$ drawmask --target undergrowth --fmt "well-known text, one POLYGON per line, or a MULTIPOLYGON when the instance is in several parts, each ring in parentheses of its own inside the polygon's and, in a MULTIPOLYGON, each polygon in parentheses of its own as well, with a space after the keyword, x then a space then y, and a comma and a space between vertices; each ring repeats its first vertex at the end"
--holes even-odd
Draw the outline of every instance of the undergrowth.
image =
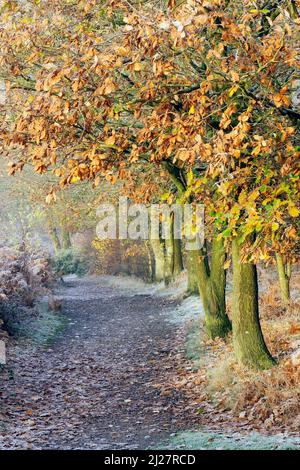
POLYGON ((67 323, 67 319, 62 313, 49 310, 47 301, 41 301, 36 304, 37 314, 35 317, 28 318, 28 320, 19 322, 11 326, 11 331, 13 335, 23 339, 29 340, 31 342, 38 345, 47 346, 52 343, 59 333, 64 330, 67 323))
POLYGON ((77 250, 72 248, 68 249, 60 250, 55 256, 53 260, 53 270, 56 275, 61 276, 65 275, 74 274, 81 276, 85 275, 88 271, 89 267, 87 262, 84 256, 77 250))
POLYGON ((199 320, 192 320, 189 326, 186 338, 186 354, 187 358, 193 362, 193 369, 196 370, 200 368, 203 363, 203 359, 204 355, 203 353, 204 347, 201 338, 201 326, 199 320))
MULTIPOLYGON (((278 365, 267 371, 254 371, 237 364, 233 351, 232 342, 230 337, 225 341, 220 339, 213 343, 204 337, 198 349, 206 357, 200 364, 199 375, 206 377, 202 385, 208 400, 212 400, 216 407, 221 412, 225 409, 230 409, 237 419, 242 418, 247 421, 250 427, 258 426, 270 431, 276 429, 288 431, 300 431, 300 366, 292 363, 291 356, 294 351, 300 349, 300 303, 298 299, 294 299, 288 307, 283 307, 276 284, 267 286, 261 297, 261 322, 267 344, 274 356, 279 361, 278 365)), ((193 348, 194 340, 190 340, 198 333, 195 329, 190 331, 187 337, 187 354, 190 359, 194 360, 189 351, 193 348)), ((199 365, 199 358, 195 357, 195 365, 199 365)), ((230 301, 228 305, 230 316, 230 301)), ((293 282, 299 282, 297 278, 293 282)))

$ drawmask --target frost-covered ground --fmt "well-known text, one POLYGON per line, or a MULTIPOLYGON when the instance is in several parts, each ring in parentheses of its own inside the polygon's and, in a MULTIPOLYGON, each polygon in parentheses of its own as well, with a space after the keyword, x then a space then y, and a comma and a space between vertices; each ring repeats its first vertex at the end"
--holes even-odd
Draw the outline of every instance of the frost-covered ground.
MULTIPOLYGON (((166 308, 168 314, 167 316, 167 320, 174 324, 180 325, 184 324, 190 320, 196 320, 203 317, 204 314, 200 299, 197 295, 187 296, 186 294, 187 282, 185 274, 184 274, 178 278, 175 283, 165 287, 164 283, 148 284, 137 278, 122 276, 99 276, 100 284, 112 290, 107 292, 107 295, 115 296, 114 289, 117 289, 120 294, 128 297, 148 295, 158 297, 163 297, 176 300, 180 300, 180 302, 174 309, 173 305, 170 309, 166 308)), ((68 281, 77 277, 75 276, 65 276, 65 281, 68 285, 68 281)), ((96 299, 98 294, 96 290, 94 293, 88 292, 89 298, 93 297, 94 295, 96 299)), ((74 296, 74 293, 70 291, 70 295, 74 296)), ((91 280, 96 276, 90 276, 91 280)))
MULTIPOLYGON (((162 284, 148 285, 139 280, 124 277, 107 278, 107 282, 113 286, 122 289, 131 295, 150 295, 172 299, 180 299, 180 302, 170 308, 166 307, 167 316, 166 320, 172 324, 179 327, 187 325, 187 338, 185 346, 185 351, 187 356, 193 363, 195 368, 201 365, 201 330, 203 330, 204 311, 201 302, 198 296, 186 296, 186 279, 184 275, 172 285, 166 287, 162 284)), ((255 432, 251 432, 247 433, 234 431, 221 433, 209 430, 205 429, 193 430, 175 434, 167 441, 162 444, 161 448, 176 449, 187 449, 191 450, 198 449, 222 449, 226 450, 245 449, 254 450, 258 449, 273 450, 300 449, 300 437, 292 437, 285 434, 280 434, 268 435, 255 432)))
POLYGON ((57 287, 55 295, 62 300, 66 326, 50 344, 44 340, 49 330, 50 317, 38 318, 34 330, 33 341, 11 343, 8 348, 8 368, 3 371, 0 382, 0 408, 4 411, 0 433, 0 449, 141 449, 157 445, 173 433, 188 426, 190 419, 186 411, 189 404, 188 397, 171 387, 168 394, 162 394, 161 389, 168 377, 173 376, 174 370, 172 355, 177 328, 168 321, 169 311, 175 310, 178 302, 164 294, 156 295, 154 291, 159 286, 148 286, 125 278, 95 277, 68 277, 57 287))
POLYGON ((265 435, 255 432, 244 434, 235 432, 231 433, 219 433, 199 430, 179 433, 174 436, 160 448, 166 449, 211 450, 300 450, 300 438, 287 436, 283 434, 265 435))
MULTIPOLYGON (((200 341, 203 324, 203 313, 200 300, 197 296, 186 297, 186 281, 183 276, 175 285, 166 287, 161 284, 147 284, 134 278, 105 276, 91 276, 80 279, 69 275, 55 293, 62 300, 67 324, 53 344, 49 345, 43 339, 41 346, 17 345, 9 352, 11 373, 2 379, 2 408, 5 412, 3 428, 0 432, 0 449, 43 449, 47 448, 70 449, 125 449, 148 448, 187 449, 291 449, 300 448, 300 439, 283 435, 267 435, 231 429, 221 432, 206 425, 199 428, 200 417, 192 413, 189 396, 172 386, 172 381, 176 374, 178 350, 175 336, 183 337, 182 331, 188 330, 187 343, 179 346, 195 366, 202 355, 200 341), (161 393, 166 384, 166 393, 161 393)), ((53 330, 50 316, 38 321, 36 331, 44 332, 42 338, 53 330)))

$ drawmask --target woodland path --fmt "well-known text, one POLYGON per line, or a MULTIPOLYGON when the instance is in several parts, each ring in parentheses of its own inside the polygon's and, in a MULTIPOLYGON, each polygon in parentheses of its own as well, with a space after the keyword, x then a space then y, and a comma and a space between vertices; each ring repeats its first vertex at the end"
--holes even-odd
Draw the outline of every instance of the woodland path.
POLYGON ((60 286, 55 294, 63 300, 63 312, 68 320, 67 326, 49 347, 26 345, 15 345, 10 352, 13 364, 13 376, 1 384, 0 409, 5 410, 5 428, 0 431, 0 449, 135 449, 155 446, 178 430, 191 425, 188 413, 177 415, 176 408, 185 409, 187 399, 176 390, 170 394, 162 395, 157 383, 163 383, 164 374, 169 374, 176 360, 174 346, 176 327, 166 320, 168 310, 177 304, 174 300, 154 295, 150 292, 138 295, 138 288, 134 291, 111 286, 108 277, 88 277, 81 279, 68 279, 65 285, 60 286))

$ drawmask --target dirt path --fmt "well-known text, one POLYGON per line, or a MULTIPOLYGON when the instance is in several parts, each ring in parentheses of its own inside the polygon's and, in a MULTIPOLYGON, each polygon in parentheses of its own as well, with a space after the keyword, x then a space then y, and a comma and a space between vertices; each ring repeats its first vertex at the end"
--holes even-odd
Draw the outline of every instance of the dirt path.
POLYGON ((162 395, 156 385, 171 368, 176 327, 166 321, 167 311, 175 305, 175 301, 148 293, 141 295, 126 289, 112 288, 106 278, 69 279, 65 285, 56 293, 63 298, 64 312, 70 323, 50 347, 16 345, 9 350, 14 374, 7 374, 6 379, 1 385, 0 408, 4 412, 5 428, 0 434, 0 448, 67 449, 132 449, 152 447, 185 425, 190 424, 187 412, 186 423, 182 423, 182 416, 175 413, 178 407, 185 409, 185 397, 175 390, 170 394, 162 395))

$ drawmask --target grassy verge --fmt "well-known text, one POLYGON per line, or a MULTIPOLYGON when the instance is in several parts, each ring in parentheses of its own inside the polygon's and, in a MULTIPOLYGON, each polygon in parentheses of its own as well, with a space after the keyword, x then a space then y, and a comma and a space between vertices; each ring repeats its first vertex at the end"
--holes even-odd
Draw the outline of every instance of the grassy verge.
POLYGON ((179 433, 172 437, 167 444, 160 447, 162 449, 170 449, 174 450, 178 449, 197 450, 299 450, 300 446, 300 438, 288 437, 280 434, 271 436, 264 435, 253 432, 248 434, 232 433, 220 433, 200 431, 191 431, 179 433))
POLYGON ((36 306, 37 312, 36 316, 25 322, 21 322, 17 324, 13 325, 13 334, 21 338, 28 340, 34 344, 44 346, 49 346, 54 341, 58 334, 64 330, 67 324, 67 319, 61 312, 51 311, 49 310, 47 301, 39 301, 36 306))
POLYGON ((245 423, 240 433, 235 426, 224 428, 220 423, 220 431, 210 430, 208 424, 204 427, 177 433, 158 448, 165 449, 173 449, 208 450, 212 449, 237 450, 289 450, 300 449, 299 381, 300 375, 300 367, 292 365, 289 358, 294 347, 298 347, 300 335, 299 312, 299 300, 292 302, 288 309, 284 310, 277 292, 272 291, 272 296, 268 292, 261 297, 261 310, 262 324, 267 342, 273 354, 280 359, 278 366, 266 371, 251 371, 237 364, 233 351, 231 338, 224 342, 223 340, 209 341, 202 330, 202 323, 198 319, 190 321, 185 342, 185 355, 192 364, 192 371, 187 373, 186 392, 191 399, 209 403, 209 406, 213 406, 214 416, 219 413, 223 415, 230 410, 230 420, 245 423), (284 344, 285 354, 281 353, 284 344), (245 431, 248 422, 249 432, 245 431))
POLYGON ((186 338, 185 348, 186 352, 186 356, 189 360, 193 362, 193 370, 198 370, 201 366, 203 362, 205 353, 201 337, 202 336, 200 319, 196 320, 193 320, 190 322, 186 338))

